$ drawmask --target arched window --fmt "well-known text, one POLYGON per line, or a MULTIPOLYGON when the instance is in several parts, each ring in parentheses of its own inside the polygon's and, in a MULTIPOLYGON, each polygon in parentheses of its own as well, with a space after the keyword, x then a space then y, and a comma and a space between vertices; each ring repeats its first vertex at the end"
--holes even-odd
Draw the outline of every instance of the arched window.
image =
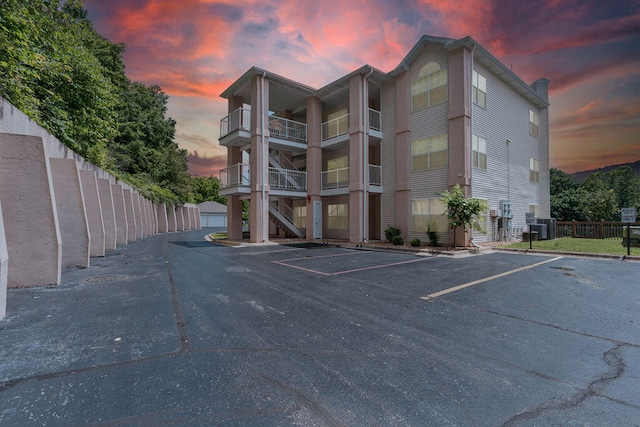
POLYGON ((447 69, 442 69, 439 63, 435 61, 431 61, 424 66, 419 72, 418 79, 412 82, 411 90, 412 98, 412 112, 421 111, 433 106, 444 103, 448 100, 448 84, 447 69))

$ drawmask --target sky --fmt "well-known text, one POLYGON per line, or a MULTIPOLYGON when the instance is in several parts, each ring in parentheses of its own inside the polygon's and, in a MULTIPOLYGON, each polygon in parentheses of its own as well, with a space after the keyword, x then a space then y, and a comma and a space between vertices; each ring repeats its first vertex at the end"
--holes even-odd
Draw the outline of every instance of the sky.
POLYGON ((385 72, 393 70, 424 34, 452 38, 472 37, 529 84, 542 77, 550 79, 550 165, 569 173, 640 160, 640 0, 562 0, 346 0, 85 0, 88 15, 99 33, 113 42, 126 44, 125 58, 126 72, 131 80, 159 86, 169 95, 168 115, 177 121, 175 141, 188 152, 189 172, 194 175, 218 175, 218 170, 226 166, 226 148, 218 145, 220 119, 227 115, 227 101, 219 95, 253 65, 318 89, 366 64, 385 72))

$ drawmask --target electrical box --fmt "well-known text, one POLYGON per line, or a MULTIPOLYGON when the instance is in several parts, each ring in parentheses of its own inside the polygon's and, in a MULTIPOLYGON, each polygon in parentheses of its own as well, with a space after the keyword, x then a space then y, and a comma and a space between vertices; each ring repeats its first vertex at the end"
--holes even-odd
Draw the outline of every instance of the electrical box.
POLYGON ((490 217, 493 218, 498 217, 498 215, 497 210, 493 209, 491 210, 490 211, 490 217))
POLYGON ((501 217, 510 219, 511 218, 512 218, 511 204, 509 200, 502 200, 499 202, 501 213, 501 217))

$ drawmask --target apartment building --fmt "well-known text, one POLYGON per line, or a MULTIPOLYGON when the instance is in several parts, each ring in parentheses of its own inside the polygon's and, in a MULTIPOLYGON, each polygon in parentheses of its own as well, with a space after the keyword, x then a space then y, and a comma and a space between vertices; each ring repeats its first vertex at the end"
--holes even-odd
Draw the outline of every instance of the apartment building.
POLYGON ((491 210, 479 221, 481 230, 455 234, 458 245, 500 238, 505 233, 525 226, 525 213, 534 212, 537 217, 549 217, 549 178, 548 79, 541 78, 529 86, 471 37, 457 39, 423 36, 397 67, 388 74, 366 65, 318 90, 253 66, 220 95, 228 101, 228 115, 221 120, 219 144, 228 148, 228 167, 220 172, 221 194, 228 197, 227 225, 230 239, 242 239, 242 200, 248 200, 250 242, 267 242, 270 236, 295 236, 305 239, 342 239, 354 242, 384 239, 384 230, 390 225, 399 227, 405 240, 415 237, 425 241, 427 228, 439 232, 441 242, 450 243, 452 238, 440 194, 458 183, 468 196, 487 200, 491 210))

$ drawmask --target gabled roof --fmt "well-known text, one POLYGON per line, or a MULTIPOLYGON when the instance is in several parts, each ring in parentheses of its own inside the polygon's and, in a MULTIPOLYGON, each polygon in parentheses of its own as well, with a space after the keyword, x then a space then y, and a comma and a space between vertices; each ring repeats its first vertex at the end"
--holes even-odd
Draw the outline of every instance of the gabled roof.
POLYGON ((213 201, 206 201, 198 204, 199 210, 202 213, 210 213, 227 214, 227 206, 223 204, 213 201))

